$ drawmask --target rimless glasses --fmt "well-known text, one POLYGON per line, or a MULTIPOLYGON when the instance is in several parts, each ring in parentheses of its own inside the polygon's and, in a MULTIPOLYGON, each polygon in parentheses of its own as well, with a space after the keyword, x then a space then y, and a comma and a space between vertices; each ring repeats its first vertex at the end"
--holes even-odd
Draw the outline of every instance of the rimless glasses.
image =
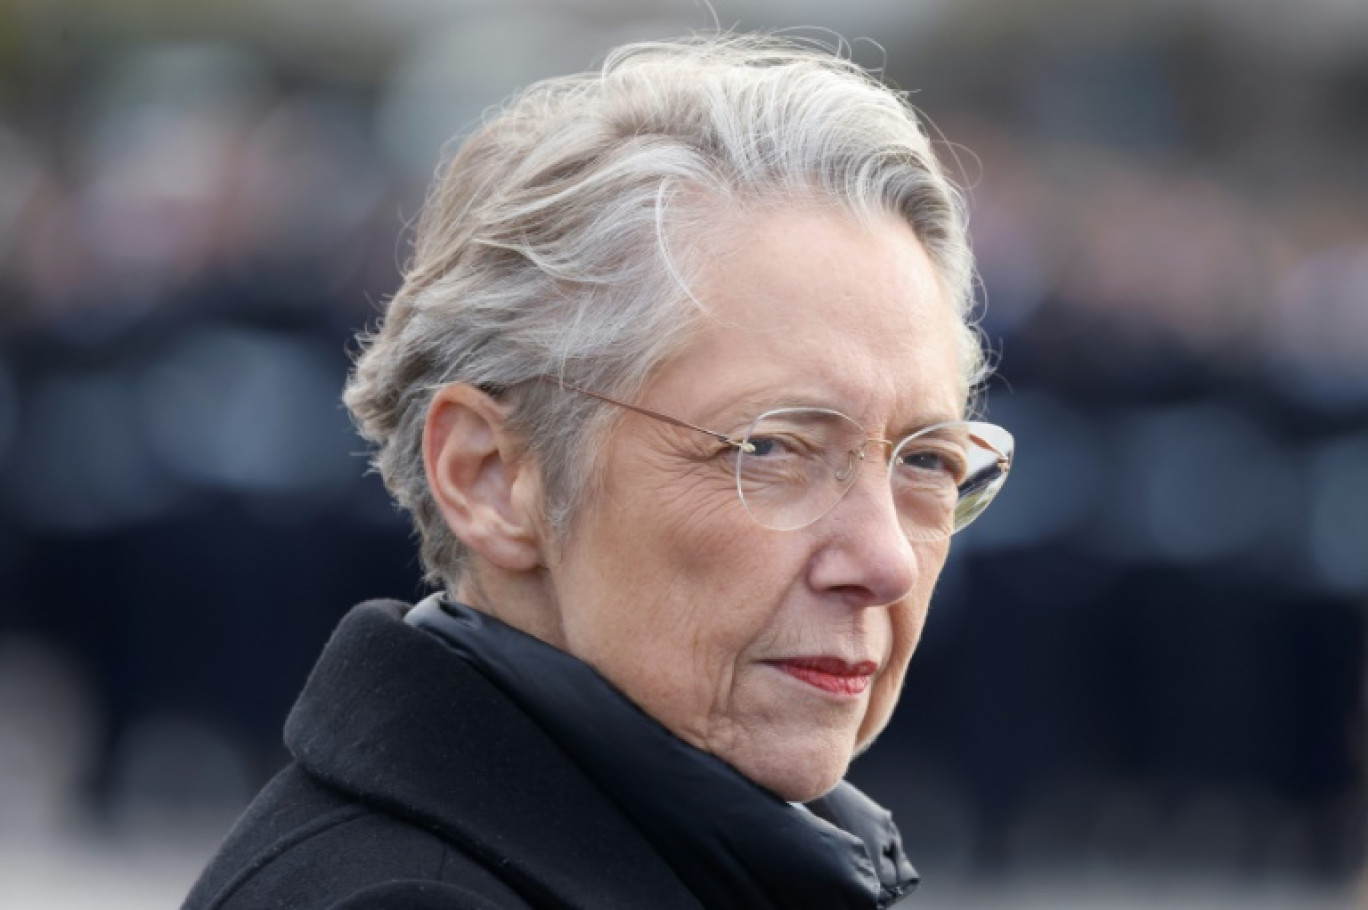
POLYGON ((739 496, 747 512, 762 526, 774 530, 796 530, 812 524, 832 510, 852 488, 861 465, 880 449, 887 453, 888 480, 902 530, 912 542, 941 541, 970 524, 993 500, 1010 472, 1014 451, 1013 435, 994 424, 977 421, 951 421, 926 426, 897 441, 870 436, 857 421, 831 408, 789 407, 766 411, 753 420, 743 434, 732 435, 703 428, 674 417, 550 378, 549 383, 681 428, 708 435, 728 448, 739 496))

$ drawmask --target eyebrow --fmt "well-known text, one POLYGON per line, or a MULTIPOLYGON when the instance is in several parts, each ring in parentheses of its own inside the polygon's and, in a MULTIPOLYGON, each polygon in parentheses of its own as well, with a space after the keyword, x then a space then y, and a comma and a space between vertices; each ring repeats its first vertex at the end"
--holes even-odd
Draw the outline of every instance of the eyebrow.
POLYGON ((968 420, 963 414, 949 415, 943 414, 929 414, 919 416, 910 422, 900 424, 903 428, 892 436, 896 439, 902 439, 936 425, 961 422, 968 420))
MULTIPOLYGON (((739 398, 725 413, 730 413, 734 407, 742 424, 736 431, 744 431, 744 426, 766 412, 787 408, 812 408, 835 411, 851 418, 864 427, 865 421, 851 413, 850 409, 831 402, 831 398, 806 395, 765 395, 739 398)), ((962 413, 926 412, 907 419, 901 419, 888 425, 900 428, 890 434, 891 439, 900 440, 934 425, 963 421, 970 419, 962 413)))

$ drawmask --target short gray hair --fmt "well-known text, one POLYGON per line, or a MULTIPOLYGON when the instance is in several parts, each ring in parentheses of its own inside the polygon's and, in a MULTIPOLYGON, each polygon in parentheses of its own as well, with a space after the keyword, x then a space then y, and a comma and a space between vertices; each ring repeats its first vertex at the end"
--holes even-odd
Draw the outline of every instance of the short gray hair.
POLYGON ((562 533, 595 477, 596 445, 612 417, 600 403, 536 380, 544 375, 606 394, 631 397, 687 337, 707 308, 687 290, 700 265, 704 224, 726 209, 834 203, 862 222, 887 211, 904 218, 921 240, 961 315, 965 401, 981 381, 986 361, 971 317, 974 279, 962 201, 935 158, 928 135, 902 94, 888 87, 840 53, 817 45, 773 36, 710 35, 624 46, 611 53, 599 71, 542 81, 521 92, 468 137, 441 171, 419 218, 412 258, 379 330, 365 336, 344 397, 362 435, 375 446, 373 462, 395 500, 415 518, 427 579, 453 590, 468 554, 446 525, 426 483, 422 451, 423 424, 435 389, 459 380, 499 394, 511 406, 510 423, 540 467, 547 521, 562 533))

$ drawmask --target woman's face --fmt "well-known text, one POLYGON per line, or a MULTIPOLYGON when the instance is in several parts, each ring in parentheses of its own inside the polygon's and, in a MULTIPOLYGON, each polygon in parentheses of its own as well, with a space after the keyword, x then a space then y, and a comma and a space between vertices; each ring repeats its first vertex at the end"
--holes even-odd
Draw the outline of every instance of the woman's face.
MULTIPOLYGON (((949 544, 910 544, 898 526, 882 457, 869 459, 849 494, 826 516, 800 530, 772 531, 755 524, 737 496, 732 455, 708 436, 625 411, 606 444, 601 491, 578 515, 548 570, 565 649, 596 667, 647 712, 684 740, 724 760, 751 779, 790 801, 814 799, 840 782, 852 757, 884 727, 895 703, 949 544)), ((713 257, 695 292, 712 314, 688 346, 656 375, 635 403, 723 433, 740 433, 761 411, 798 404, 835 409, 853 417, 873 436, 896 439, 925 424, 963 416, 956 316, 920 243, 907 225, 889 215, 868 230, 841 213, 798 208, 769 212, 730 226, 728 250, 713 257)))

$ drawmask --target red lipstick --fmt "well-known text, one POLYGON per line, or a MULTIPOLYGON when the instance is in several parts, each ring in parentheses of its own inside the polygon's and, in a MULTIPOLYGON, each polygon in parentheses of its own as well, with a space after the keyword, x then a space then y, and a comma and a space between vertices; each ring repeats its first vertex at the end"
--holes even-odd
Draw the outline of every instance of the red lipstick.
POLYGON ((845 696, 858 696, 866 690, 878 666, 873 661, 864 661, 852 664, 835 657, 801 657, 774 662, 774 666, 805 683, 831 694, 845 696))

